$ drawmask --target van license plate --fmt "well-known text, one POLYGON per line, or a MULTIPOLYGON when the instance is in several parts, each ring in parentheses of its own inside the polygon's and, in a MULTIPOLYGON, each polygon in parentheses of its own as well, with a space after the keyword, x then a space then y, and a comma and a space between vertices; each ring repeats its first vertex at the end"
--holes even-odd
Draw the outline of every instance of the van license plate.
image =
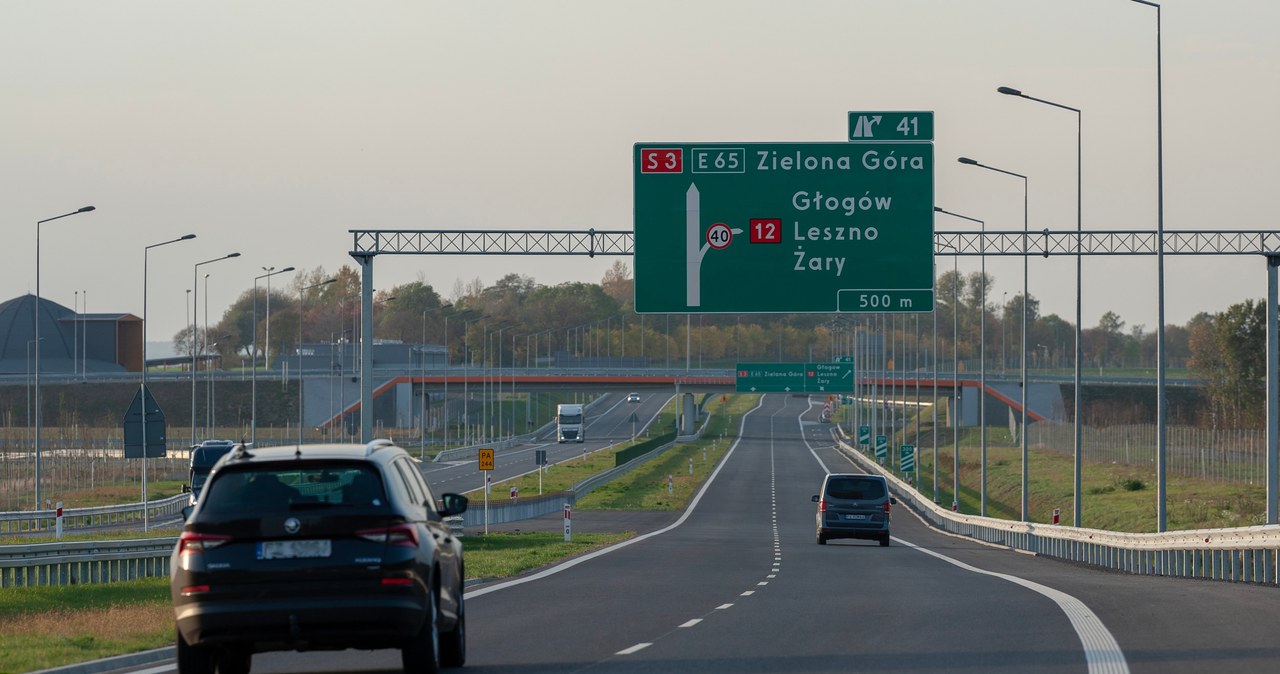
POLYGON ((863 514, 848 514, 844 515, 845 520, 863 521, 867 519, 867 515, 863 514))
POLYGON ((328 558, 331 554, 331 541, 327 539, 315 540, 270 541, 258 543, 257 558, 261 560, 308 558, 328 558))

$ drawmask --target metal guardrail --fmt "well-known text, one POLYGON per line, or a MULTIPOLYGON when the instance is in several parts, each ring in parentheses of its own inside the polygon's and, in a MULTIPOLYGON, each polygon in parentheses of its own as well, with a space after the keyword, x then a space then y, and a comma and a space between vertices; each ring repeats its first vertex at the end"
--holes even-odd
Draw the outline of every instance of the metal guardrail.
MULTIPOLYGON (((657 456, 679 442, 694 440, 702 434, 702 428, 693 436, 678 437, 675 441, 661 445, 630 461, 587 478, 565 491, 532 498, 518 500, 512 503, 491 503, 489 507, 488 524, 501 524, 539 517, 561 511, 564 504, 575 505, 578 498, 584 497, 596 488, 625 474, 639 465, 657 456)), ((469 509, 463 516, 465 527, 485 526, 485 513, 483 507, 469 509)), ((707 415, 703 424, 704 429, 711 415, 707 415)))
POLYGON ((955 513, 934 503, 910 485, 883 469, 878 463, 845 442, 842 428, 837 439, 838 447, 865 469, 882 474, 892 483, 899 498, 905 501, 931 525, 947 532, 1044 556, 1130 574, 1166 576, 1277 585, 1277 570, 1280 566, 1280 524, 1223 529, 1207 529, 1157 533, 1128 533, 1008 520, 955 513))
MULTIPOLYGON (((138 524, 143 521, 143 503, 139 503, 85 508, 63 508, 63 531, 100 527, 138 524)), ((56 526, 56 510, 0 512, 0 534, 26 534, 36 532, 52 533, 56 526)), ((147 503, 148 517, 153 521, 178 516, 182 508, 189 503, 190 495, 185 493, 147 503)))
POLYGON ((116 582, 151 577, 167 577, 169 573, 169 559, 177 537, 106 541, 89 541, 0 546, 0 588, 40 585, 65 585, 116 582))

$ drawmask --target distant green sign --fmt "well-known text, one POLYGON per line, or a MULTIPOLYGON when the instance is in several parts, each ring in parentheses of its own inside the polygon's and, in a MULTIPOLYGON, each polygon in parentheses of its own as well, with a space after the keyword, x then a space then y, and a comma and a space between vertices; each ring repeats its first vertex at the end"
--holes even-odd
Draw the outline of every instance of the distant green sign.
POLYGON ((854 367, 852 363, 739 363, 736 367, 736 392, 743 393, 788 392, 793 393, 823 393, 853 391, 854 367))
POLYGON ((910 112, 872 112, 858 111, 848 113, 849 133, 849 141, 934 141, 933 112, 914 111, 910 112))
POLYGON ((913 472, 915 468, 915 447, 909 444, 905 444, 900 446, 900 470, 903 472, 913 472))
POLYGON ((862 445, 868 445, 870 442, 870 425, 860 425, 858 429, 858 443, 862 445))
POLYGON ((876 435, 875 452, 875 456, 882 465, 888 457, 888 439, 886 435, 876 435))

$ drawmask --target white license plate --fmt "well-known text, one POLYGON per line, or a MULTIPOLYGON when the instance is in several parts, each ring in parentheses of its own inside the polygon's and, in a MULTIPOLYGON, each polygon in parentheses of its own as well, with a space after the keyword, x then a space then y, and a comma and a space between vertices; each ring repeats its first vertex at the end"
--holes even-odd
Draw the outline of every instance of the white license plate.
POLYGON ((864 514, 845 514, 844 517, 845 520, 863 521, 869 518, 864 514))
POLYGON ((309 558, 328 558, 331 554, 331 541, 327 539, 315 540, 267 541, 258 544, 257 553, 257 558, 261 560, 309 558))

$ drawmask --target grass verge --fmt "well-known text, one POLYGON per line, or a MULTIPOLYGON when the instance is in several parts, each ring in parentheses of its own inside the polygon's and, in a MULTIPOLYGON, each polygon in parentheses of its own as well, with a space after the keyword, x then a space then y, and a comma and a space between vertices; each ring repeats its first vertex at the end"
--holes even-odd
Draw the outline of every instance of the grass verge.
MULTIPOLYGON (((6 588, 0 606, 0 674, 28 672, 173 645, 174 625, 167 577, 136 581, 95 585, 6 588)), ((496 533, 483 536, 467 536, 464 541, 467 578, 507 578, 634 537, 634 532, 574 534, 572 542, 564 542, 562 533, 496 533)))
MULTIPOLYGON (((1131 533, 1149 533, 1157 530, 1157 481, 1154 467, 1084 460, 1082 464, 1081 487, 1081 527, 1131 533)), ((1170 531, 1209 528, 1231 528, 1265 523, 1265 486, 1172 476, 1167 479, 1167 526, 1170 531)), ((1054 507, 1061 510, 1060 524, 1072 525, 1074 464, 1070 448, 1028 447, 1028 521, 1050 523, 1054 507)), ((992 428, 988 435, 987 462, 987 516, 1012 520, 1021 520, 1022 468, 1021 448, 1014 443, 1006 428, 992 428)), ((960 513, 977 514, 981 512, 982 478, 978 429, 967 429, 960 436, 960 513)), ((948 507, 952 504, 954 476, 954 436, 942 428, 938 437, 938 504, 948 507)), ((920 491, 927 496, 933 495, 933 438, 923 427, 918 446, 920 491)))

